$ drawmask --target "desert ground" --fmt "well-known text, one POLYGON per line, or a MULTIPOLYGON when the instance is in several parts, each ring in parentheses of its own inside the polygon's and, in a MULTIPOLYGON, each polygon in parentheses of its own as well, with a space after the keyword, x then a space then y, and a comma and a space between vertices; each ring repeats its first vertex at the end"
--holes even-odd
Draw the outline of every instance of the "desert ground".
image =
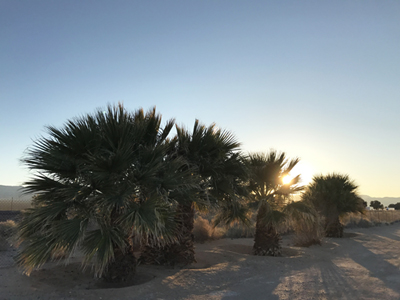
MULTIPOLYGON (((125 287, 105 286, 91 276, 90 272, 82 272, 80 268, 79 257, 73 258, 68 266, 49 263, 39 270, 34 272, 28 277, 22 274, 15 265, 10 264, 0 268, 0 299, 156 299, 273 299, 400 299, 400 222, 392 225, 347 230, 344 238, 326 238, 321 246, 312 246, 308 248, 292 247, 290 236, 283 237, 284 256, 280 257, 256 257, 251 255, 253 239, 222 239, 196 245, 197 263, 185 268, 171 268, 142 265, 138 266, 136 285, 125 287)), ((2 251, 0 259, 11 258, 15 251, 2 251)))

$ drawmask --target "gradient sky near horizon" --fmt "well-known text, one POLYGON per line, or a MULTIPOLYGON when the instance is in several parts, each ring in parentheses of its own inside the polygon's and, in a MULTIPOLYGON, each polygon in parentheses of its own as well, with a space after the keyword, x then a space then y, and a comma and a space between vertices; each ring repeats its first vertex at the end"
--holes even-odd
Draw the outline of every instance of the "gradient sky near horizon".
POLYGON ((302 173, 306 184, 314 174, 337 172, 348 174, 359 186, 359 193, 376 197, 400 197, 400 1, 123 1, 0 1, 0 185, 19 185, 28 179, 29 173, 19 161, 27 147, 37 138, 45 134, 44 125, 61 126, 67 120, 96 110, 107 105, 122 102, 129 111, 142 107, 147 110, 155 105, 164 119, 175 118, 178 124, 191 128, 196 118, 207 125, 214 122, 221 128, 232 131, 241 143, 244 152, 266 151, 273 149, 284 151, 290 157, 300 157, 301 163, 296 171, 302 173))

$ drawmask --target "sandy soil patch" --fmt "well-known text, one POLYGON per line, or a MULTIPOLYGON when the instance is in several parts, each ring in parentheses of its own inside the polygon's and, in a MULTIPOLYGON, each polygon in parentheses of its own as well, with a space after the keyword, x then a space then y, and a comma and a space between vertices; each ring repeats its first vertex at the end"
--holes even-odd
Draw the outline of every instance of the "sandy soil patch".
MULTIPOLYGON (((151 299, 272 299, 400 299, 400 224, 363 229, 346 230, 346 236, 341 239, 326 239, 321 246, 314 246, 307 248, 292 247, 289 237, 283 239, 284 257, 256 257, 251 255, 252 239, 225 239, 196 245, 197 263, 183 269, 139 265, 135 285, 127 287, 117 288, 101 285, 87 272, 81 271, 78 257, 72 259, 71 264, 66 266, 49 263, 43 269, 33 272, 30 277, 25 276, 14 266, 0 267, 0 299, 138 299, 142 300, 151 299)), ((12 251, 0 255, 12 256, 12 251)))

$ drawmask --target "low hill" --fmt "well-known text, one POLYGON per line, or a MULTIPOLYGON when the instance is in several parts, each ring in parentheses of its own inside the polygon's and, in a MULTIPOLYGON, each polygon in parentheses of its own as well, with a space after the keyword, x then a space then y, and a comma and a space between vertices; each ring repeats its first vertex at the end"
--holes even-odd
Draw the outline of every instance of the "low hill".
POLYGON ((24 194, 22 191, 22 186, 10 186, 0 185, 0 199, 12 199, 29 200, 33 197, 32 196, 31 194, 24 194))

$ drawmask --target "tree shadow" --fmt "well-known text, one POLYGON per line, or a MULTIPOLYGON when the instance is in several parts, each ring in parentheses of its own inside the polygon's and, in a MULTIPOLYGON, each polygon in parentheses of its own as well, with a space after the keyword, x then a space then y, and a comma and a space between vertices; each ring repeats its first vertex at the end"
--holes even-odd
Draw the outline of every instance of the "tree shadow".
POLYGON ((368 270, 371 276, 376 278, 383 282, 385 286, 400 294, 400 271, 399 266, 400 262, 397 257, 399 254, 398 250, 400 246, 399 240, 396 235, 394 240, 390 238, 391 234, 385 233, 371 235, 370 239, 374 239, 376 243, 369 243, 364 241, 359 241, 356 239, 352 240, 351 250, 346 254, 354 261, 368 270), (388 261, 388 260, 397 258, 397 266, 388 261), (363 256, 359 254, 363 252, 363 256), (368 245, 364 245, 365 242, 368 245))
MULTIPOLYGON (((210 249, 209 254, 214 255, 219 264, 215 264, 205 269, 187 269, 163 281, 164 287, 172 291, 181 288, 190 291, 190 297, 202 296, 213 297, 217 299, 236 299, 245 297, 249 299, 294 299, 299 290, 310 299, 328 296, 332 299, 354 299, 358 294, 357 283, 347 277, 344 271, 330 260, 329 253, 323 259, 325 264, 321 267, 320 262, 321 257, 304 256, 305 250, 295 247, 286 248, 286 256, 280 257, 256 256, 251 255, 252 245, 236 244, 228 243, 210 249), (191 282, 183 287, 181 283, 187 281, 190 276, 191 282)), ((328 252, 330 245, 325 245, 327 249, 322 251, 328 252)))
POLYGON ((396 225, 398 226, 394 225, 388 225, 388 229, 389 228, 394 230, 388 231, 388 230, 380 232, 378 233, 380 234, 376 234, 376 236, 381 237, 385 237, 391 239, 395 241, 400 241, 400 230, 398 224, 396 225))
POLYGON ((42 271, 36 271, 31 278, 31 283, 39 288, 44 286, 45 290, 76 289, 109 297, 123 295, 132 299, 155 298, 172 299, 192 298, 223 299, 295 299, 301 297, 309 299, 363 299, 382 298, 386 289, 392 289, 386 298, 395 300, 395 294, 399 292, 400 272, 397 266, 389 262, 395 252, 396 246, 400 244, 397 239, 389 239, 390 234, 397 236, 397 232, 391 233, 375 231, 370 236, 357 232, 341 239, 330 239, 325 241, 322 246, 312 246, 308 248, 287 247, 290 251, 283 257, 259 257, 251 255, 252 241, 239 241, 222 240, 197 247, 196 256, 199 263, 183 268, 175 268, 156 266, 140 265, 137 270, 138 274, 136 285, 119 289, 98 286, 90 270, 83 274, 78 263, 67 266, 47 267, 42 271), (376 292, 367 286, 371 282, 382 290, 376 292), (389 252, 386 248, 391 244, 395 244, 389 252), (371 246, 378 245, 376 249, 371 246), (357 269, 361 270, 359 275, 357 269))

